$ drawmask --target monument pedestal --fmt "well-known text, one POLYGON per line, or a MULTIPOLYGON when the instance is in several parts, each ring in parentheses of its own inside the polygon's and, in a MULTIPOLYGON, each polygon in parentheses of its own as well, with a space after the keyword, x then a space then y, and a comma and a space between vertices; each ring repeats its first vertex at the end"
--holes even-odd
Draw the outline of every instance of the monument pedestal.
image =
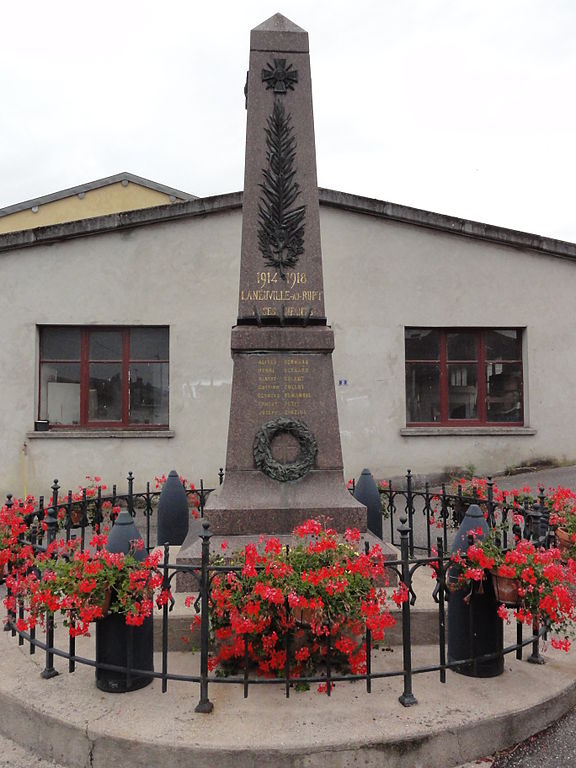
POLYGON ((331 518, 330 526, 342 531, 351 526, 366 531, 366 509, 348 493, 344 483, 332 363, 334 340, 332 330, 326 326, 296 327, 267 327, 236 326, 232 331, 233 381, 225 481, 221 489, 210 497, 205 514, 213 533, 231 534, 288 533, 305 519, 319 515, 331 518), (309 458, 310 469, 297 464, 309 458))

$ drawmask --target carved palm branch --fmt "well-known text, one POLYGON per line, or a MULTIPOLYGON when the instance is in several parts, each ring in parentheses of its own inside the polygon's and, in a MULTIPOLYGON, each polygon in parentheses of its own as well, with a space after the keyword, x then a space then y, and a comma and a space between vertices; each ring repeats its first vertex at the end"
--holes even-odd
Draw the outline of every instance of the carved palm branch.
POLYGON ((275 99, 272 115, 267 119, 266 138, 268 167, 263 170, 263 181, 260 185, 262 193, 259 203, 259 225, 258 234, 259 248, 265 259, 266 266, 277 267, 282 279, 286 280, 286 269, 295 268, 299 257, 304 251, 304 224, 306 205, 293 207, 300 193, 299 185, 294 179, 296 171, 294 165, 296 154, 296 142, 291 124, 291 115, 287 114, 280 99, 275 99))

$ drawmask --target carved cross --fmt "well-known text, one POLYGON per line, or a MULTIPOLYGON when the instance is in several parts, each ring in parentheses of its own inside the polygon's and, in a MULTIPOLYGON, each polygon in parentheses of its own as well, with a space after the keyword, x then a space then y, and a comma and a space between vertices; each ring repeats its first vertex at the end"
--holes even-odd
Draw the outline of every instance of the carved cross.
POLYGON ((282 94, 287 92, 287 90, 294 90, 294 84, 298 82, 298 71, 293 69, 292 64, 286 65, 286 59, 274 59, 272 64, 268 63, 262 71, 262 82, 266 83, 266 88, 269 89, 273 88, 274 93, 282 94))

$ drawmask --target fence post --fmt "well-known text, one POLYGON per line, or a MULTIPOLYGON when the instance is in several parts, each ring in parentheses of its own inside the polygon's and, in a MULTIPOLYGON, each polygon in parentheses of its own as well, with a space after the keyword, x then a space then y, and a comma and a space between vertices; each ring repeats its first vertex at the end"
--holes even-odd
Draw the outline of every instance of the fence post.
MULTIPOLYGON (((448 524, 448 504, 447 499, 446 484, 442 482, 441 488, 442 492, 441 497, 441 513, 443 536, 443 544, 445 552, 448 548, 448 532, 447 528, 448 524)), ((455 507, 453 510, 453 522, 455 519, 455 507)))
MULTIPOLYGON (((49 679, 59 674, 53 665, 54 657, 52 650, 54 643, 54 616, 52 612, 47 612, 46 619, 46 656, 45 667, 40 676, 45 679, 49 679)), ((57 515, 58 495, 59 487, 57 478, 55 479, 52 488, 52 505, 47 509, 46 524, 46 540, 48 548, 56 538, 58 523, 57 515)))
POLYGON ((495 517, 494 510, 495 508, 493 494, 493 482, 492 477, 489 476, 487 479, 487 501, 488 523, 490 527, 495 527, 495 517))
POLYGON ((128 498, 127 502, 128 506, 128 510, 132 518, 136 517, 135 516, 134 502, 133 489, 134 477, 132 472, 130 470, 127 478, 128 482, 128 498))
MULTIPOLYGON (((402 604, 402 615, 403 663, 404 690, 399 699, 400 703, 406 707, 411 706, 417 703, 412 691, 412 669, 411 646, 410 607, 409 599, 402 604)), ((401 562, 402 582, 410 591, 411 583, 411 579, 409 557, 409 538, 411 530, 407 524, 407 518, 404 516, 400 518, 400 525, 398 529, 401 539, 400 543, 401 547, 401 562)))
POLYGON ((438 593, 439 615, 439 649, 441 669, 440 672, 440 679, 441 683, 446 683, 446 616, 445 599, 446 577, 446 570, 444 560, 444 549, 442 537, 437 537, 438 574, 442 576, 440 580, 440 588, 438 593))
POLYGON ((539 486, 539 494, 538 498, 539 500, 540 522, 540 528, 539 535, 541 543, 545 544, 548 536, 549 526, 549 513, 546 508, 544 486, 539 486))
POLYGON ((390 479, 388 483, 388 488, 387 495, 388 499, 387 504, 387 509, 389 517, 390 523, 390 538, 391 544, 395 546, 395 532, 394 528, 396 509, 395 504, 394 493, 392 485, 392 480, 390 479))
POLYGON ((428 556, 431 556, 432 552, 431 538, 430 521, 431 504, 429 487, 429 483, 430 482, 426 481, 425 486, 425 494, 424 498, 425 502, 425 507, 427 536, 427 552, 428 556))
MULTIPOLYGON (((163 604, 162 611, 162 691, 164 694, 167 690, 168 656, 168 615, 169 609, 168 600, 163 604)), ((163 555, 162 572, 163 576, 162 585, 162 592, 170 591, 169 565, 169 544, 165 543, 163 549, 163 555)))
POLYGON ((203 713, 210 713, 213 709, 213 704, 208 697, 208 671, 209 617, 209 569, 210 547, 210 539, 212 535, 209 531, 209 524, 207 520, 202 523, 202 533, 199 535, 202 540, 201 585, 200 584, 201 596, 201 649, 200 672, 201 680, 200 684, 201 688, 200 700, 194 712, 203 713))
POLYGON ((407 483, 406 504, 406 510, 408 521, 409 553, 412 558, 414 554, 414 534, 413 529, 414 507, 413 501, 412 480, 411 470, 408 468, 406 479, 407 483))
POLYGON ((534 618, 532 628, 532 633, 533 637, 532 644, 532 652, 530 656, 527 660, 529 663, 541 665, 545 664, 545 659, 541 656, 539 648, 540 644, 540 638, 539 634, 540 626, 537 618, 534 618))
POLYGON ((95 500, 94 523, 94 528, 99 534, 103 520, 102 509, 102 487, 99 485, 97 489, 96 502, 95 500))
POLYGON ((198 506, 200 517, 203 518, 204 516, 204 509, 206 501, 206 492, 205 494, 203 479, 200 479, 200 489, 198 493, 198 502, 199 500, 198 506))

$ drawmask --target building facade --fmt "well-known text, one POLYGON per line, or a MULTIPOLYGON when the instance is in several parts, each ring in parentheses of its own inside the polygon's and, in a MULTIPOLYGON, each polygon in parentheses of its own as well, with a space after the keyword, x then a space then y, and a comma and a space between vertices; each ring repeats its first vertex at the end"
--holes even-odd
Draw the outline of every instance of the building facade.
MULTIPOLYGON (((214 485, 225 460, 231 381, 230 331, 237 317, 242 195, 234 193, 8 233, 0 236, 0 276, 3 289, 0 356, 2 409, 0 493, 46 493, 55 477, 65 489, 78 487, 88 473, 124 487, 128 470, 134 471, 137 487, 173 468, 192 480, 214 485)), ((397 477, 410 467, 415 474, 433 475, 471 464, 486 474, 534 459, 575 460, 576 415, 567 397, 576 386, 576 337, 569 309, 576 284, 576 245, 333 191, 320 190, 326 316, 335 333, 334 365, 345 474, 351 478, 368 466, 377 478, 397 477)))

